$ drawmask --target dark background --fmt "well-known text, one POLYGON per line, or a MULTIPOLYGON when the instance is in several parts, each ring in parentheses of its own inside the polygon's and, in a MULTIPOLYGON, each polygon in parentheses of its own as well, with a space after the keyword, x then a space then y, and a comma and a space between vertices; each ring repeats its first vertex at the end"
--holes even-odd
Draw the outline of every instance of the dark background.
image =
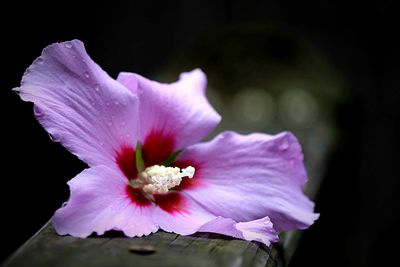
POLYGON ((316 210, 322 214, 320 220, 304 233, 299 248, 292 261, 291 266, 386 266, 396 255, 399 237, 399 139, 399 92, 400 88, 399 39, 399 12, 394 3, 378 0, 366 2, 331 1, 221 1, 136 1, 107 4, 95 2, 84 4, 65 1, 48 4, 24 4, 16 1, 12 4, 2 1, 0 8, 1 59, 0 92, 2 125, 1 130, 2 143, 0 211, 1 217, 1 259, 5 258, 41 227, 68 196, 67 182, 86 166, 58 144, 50 141, 46 133, 34 119, 31 104, 23 103, 10 89, 18 85, 24 71, 39 54, 45 46, 53 42, 76 38, 83 40, 96 62, 114 77, 121 70, 129 70, 146 76, 151 74, 212 29, 244 22, 272 23, 289 29, 318 47, 342 74, 348 84, 346 100, 334 108, 335 123, 340 132, 338 144, 331 150, 324 179, 316 200, 316 210))

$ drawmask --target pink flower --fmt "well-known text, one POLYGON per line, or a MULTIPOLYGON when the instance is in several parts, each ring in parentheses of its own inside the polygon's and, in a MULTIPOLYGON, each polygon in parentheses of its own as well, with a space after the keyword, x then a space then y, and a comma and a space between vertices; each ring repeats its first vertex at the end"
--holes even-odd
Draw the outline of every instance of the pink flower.
POLYGON ((201 232, 214 232, 248 240, 254 240, 268 244, 278 241, 278 231, 308 228, 319 216, 313 212, 314 204, 301 192, 307 178, 303 163, 303 157, 299 143, 291 133, 284 132, 273 136, 264 134, 241 135, 233 132, 223 132, 210 142, 198 143, 214 129, 221 119, 205 98, 206 78, 200 69, 181 74, 179 81, 171 84, 164 84, 152 81, 133 73, 121 73, 116 80, 109 77, 87 54, 82 42, 74 40, 48 46, 24 74, 21 85, 17 90, 23 100, 33 102, 36 117, 53 138, 63 144, 67 149, 89 165, 87 169, 68 182, 71 192, 68 203, 56 211, 52 221, 58 234, 86 237, 95 232, 100 235, 109 230, 120 230, 128 237, 148 235, 160 229, 185 235, 201 232), (164 166, 166 160, 173 160, 172 165, 164 166), (181 151, 174 160, 175 151, 181 151))

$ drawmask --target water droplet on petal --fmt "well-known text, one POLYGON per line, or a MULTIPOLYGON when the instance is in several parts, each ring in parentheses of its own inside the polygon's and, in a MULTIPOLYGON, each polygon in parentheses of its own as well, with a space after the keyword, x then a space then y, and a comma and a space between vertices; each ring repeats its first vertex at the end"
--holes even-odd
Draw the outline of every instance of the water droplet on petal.
POLYGON ((86 72, 83 74, 86 79, 89 79, 90 77, 89 73, 87 72, 86 72))
POLYGON ((121 126, 125 126, 126 124, 125 120, 124 122, 123 120, 121 123, 121 126))
POLYGON ((285 138, 280 145, 279 148, 279 149, 283 151, 287 150, 289 147, 289 143, 285 138))
POLYGON ((99 92, 100 88, 100 85, 98 84, 97 83, 94 87, 95 91, 98 92, 99 92))
POLYGON ((107 107, 111 105, 110 104, 109 102, 106 102, 106 105, 107 107))
POLYGON ((120 103, 118 101, 115 101, 114 103, 117 107, 120 103))
POLYGON ((43 114, 40 108, 35 105, 34 106, 33 108, 35 116, 42 116, 43 114))
POLYGON ((69 49, 73 48, 72 47, 72 44, 69 42, 68 42, 64 44, 65 47, 69 49))
POLYGON ((41 57, 37 58, 36 62, 41 65, 45 62, 44 61, 43 58, 39 58, 41 57))
POLYGON ((56 134, 50 134, 49 132, 49 135, 50 139, 54 142, 60 142, 61 140, 61 136, 60 136, 56 134))

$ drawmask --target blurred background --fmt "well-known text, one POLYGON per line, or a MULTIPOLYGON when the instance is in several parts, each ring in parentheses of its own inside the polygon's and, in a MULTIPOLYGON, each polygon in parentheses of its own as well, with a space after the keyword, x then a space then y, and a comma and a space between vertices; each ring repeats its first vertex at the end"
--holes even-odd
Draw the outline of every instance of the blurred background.
POLYGON ((24 71, 49 43, 76 38, 84 41, 88 52, 99 65, 114 78, 121 71, 130 71, 164 82, 174 82, 180 73, 200 66, 208 76, 208 98, 224 119, 214 134, 229 129, 243 133, 258 132, 275 133, 285 130, 293 131, 302 143, 309 179, 305 192, 316 201, 316 210, 322 214, 320 220, 303 234, 289 266, 386 266, 395 258, 399 236, 399 199, 400 193, 398 167, 399 132, 400 46, 399 9, 390 1, 351 2, 347 1, 180 1, 125 1, 108 3, 88 0, 86 4, 70 1, 48 4, 37 1, 27 4, 3 1, 0 5, 1 63, 0 94, 2 123, 1 198, 1 260, 8 256, 50 219, 56 209, 68 198, 69 192, 66 183, 86 166, 57 143, 53 143, 34 118, 31 104, 24 103, 10 89, 19 85, 24 71))

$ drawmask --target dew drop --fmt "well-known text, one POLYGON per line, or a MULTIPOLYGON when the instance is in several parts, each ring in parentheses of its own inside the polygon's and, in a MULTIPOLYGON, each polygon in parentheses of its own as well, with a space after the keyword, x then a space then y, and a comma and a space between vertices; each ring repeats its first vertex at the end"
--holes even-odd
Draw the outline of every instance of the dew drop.
POLYGON ((72 47, 72 44, 69 42, 68 42, 64 44, 65 47, 69 49, 73 48, 72 47))
POLYGON ((106 102, 106 105, 107 107, 111 105, 110 104, 109 102, 106 102))
POLYGON ((33 108, 35 116, 42 116, 43 114, 40 108, 35 105, 34 106, 33 108))
POLYGON ((100 88, 100 85, 98 84, 97 83, 94 87, 95 91, 98 92, 99 92, 100 88))
POLYGON ((90 77, 89 73, 87 72, 86 72, 83 74, 86 79, 89 79, 90 77))
POLYGON ((126 124, 125 120, 124 122, 123 120, 121 123, 121 126, 125 126, 126 124))
POLYGON ((59 135, 55 134, 49 134, 50 139, 54 142, 60 142, 61 141, 61 137, 59 135))
POLYGON ((289 142, 285 139, 286 140, 282 140, 284 141, 280 144, 279 149, 283 151, 287 150, 289 147, 289 142))
POLYGON ((115 101, 114 103, 117 107, 120 103, 118 101, 115 101))
POLYGON ((41 57, 37 58, 36 62, 41 65, 45 62, 44 61, 43 58, 39 58, 41 57))

